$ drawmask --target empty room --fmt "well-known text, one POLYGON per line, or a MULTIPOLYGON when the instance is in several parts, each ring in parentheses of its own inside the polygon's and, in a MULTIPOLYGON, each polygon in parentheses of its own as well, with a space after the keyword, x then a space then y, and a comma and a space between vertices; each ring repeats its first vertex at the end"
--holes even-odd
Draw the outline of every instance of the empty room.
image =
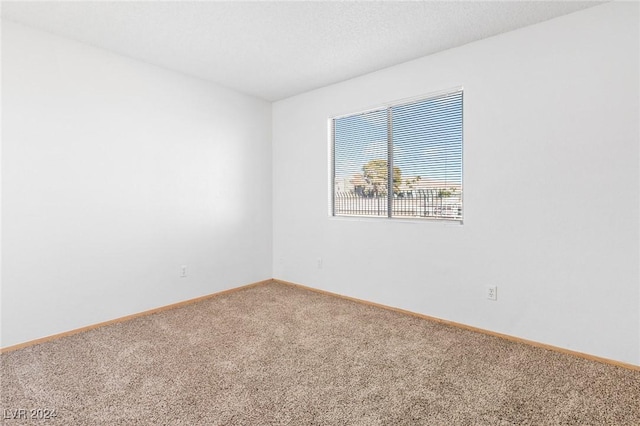
POLYGON ((0 413, 3 424, 120 425, 640 425, 640 3, 633 1, 316 1, 69 1, 1 1, 0 413))

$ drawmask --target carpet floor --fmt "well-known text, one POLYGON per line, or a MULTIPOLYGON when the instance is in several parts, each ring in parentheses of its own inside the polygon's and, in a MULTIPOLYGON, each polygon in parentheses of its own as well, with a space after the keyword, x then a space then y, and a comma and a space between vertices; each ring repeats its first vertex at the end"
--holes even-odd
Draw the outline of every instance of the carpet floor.
POLYGON ((0 394, 3 424, 118 425, 549 425, 640 425, 640 373, 510 341, 282 284, 270 283, 214 297, 196 303, 2 354, 0 394), (39 422, 40 410, 55 410, 55 418, 39 422))

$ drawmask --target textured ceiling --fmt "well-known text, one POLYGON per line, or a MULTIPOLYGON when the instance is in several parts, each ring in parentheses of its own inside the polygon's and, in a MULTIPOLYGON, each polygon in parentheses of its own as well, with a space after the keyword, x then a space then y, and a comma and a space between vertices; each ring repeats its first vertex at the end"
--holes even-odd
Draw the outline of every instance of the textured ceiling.
POLYGON ((157 1, 63 2, 14 2, 2 1, 2 18, 24 24, 217 83, 271 101, 277 100, 450 48, 599 4, 581 1, 447 2, 420 1, 406 2, 269 2, 157 1))

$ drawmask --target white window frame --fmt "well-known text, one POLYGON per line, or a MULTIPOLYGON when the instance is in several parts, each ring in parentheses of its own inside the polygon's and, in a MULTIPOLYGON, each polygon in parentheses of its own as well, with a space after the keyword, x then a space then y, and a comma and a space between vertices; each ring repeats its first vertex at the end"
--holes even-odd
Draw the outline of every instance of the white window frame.
MULTIPOLYGON (((329 159, 328 176, 329 180, 328 209, 329 216, 334 219, 349 219, 378 221, 386 219, 396 221, 442 222, 463 224, 465 211, 464 197, 465 193, 464 176, 464 147, 465 143, 464 126, 464 89, 462 85, 452 88, 404 99, 387 102, 371 107, 349 112, 332 115, 328 119, 328 153, 329 159), (388 110, 395 107, 413 104, 431 99, 449 95, 459 92, 462 96, 461 114, 462 122, 462 138, 460 196, 461 216, 457 217, 427 216, 413 216, 409 217, 393 215, 392 203, 393 197, 387 194, 389 206, 386 216, 351 214, 335 214, 335 207, 335 136, 334 122, 338 119, 377 111, 388 110)), ((391 134, 392 122, 388 128, 391 134)), ((392 149, 392 140, 388 149, 392 149)))

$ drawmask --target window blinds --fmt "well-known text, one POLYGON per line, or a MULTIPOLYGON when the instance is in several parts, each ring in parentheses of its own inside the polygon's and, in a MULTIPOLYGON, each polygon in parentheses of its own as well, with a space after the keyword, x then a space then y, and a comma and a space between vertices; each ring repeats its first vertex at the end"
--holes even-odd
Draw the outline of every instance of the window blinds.
POLYGON ((393 105, 387 108, 333 119, 333 215, 342 215, 450 219, 461 220, 462 216, 463 92, 459 90, 411 102, 393 105))

